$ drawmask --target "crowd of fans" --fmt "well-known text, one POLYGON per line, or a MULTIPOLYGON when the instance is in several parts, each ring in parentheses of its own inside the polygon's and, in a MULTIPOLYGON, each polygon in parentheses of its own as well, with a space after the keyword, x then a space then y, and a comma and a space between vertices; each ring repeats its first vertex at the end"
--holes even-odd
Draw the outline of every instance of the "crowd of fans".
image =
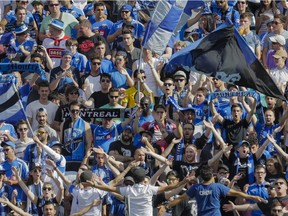
POLYGON ((141 47, 147 24, 155 11, 157 1, 131 0, 125 1, 29 0, 1 1, 0 43, 0 63, 38 63, 45 72, 46 80, 41 79, 38 74, 25 71, 14 71, 18 88, 29 85, 30 95, 22 98, 27 119, 15 119, 18 124, 12 125, 4 121, 0 122, 0 215, 37 215, 41 216, 70 215, 105 215, 110 216, 132 215, 215 216, 222 215, 281 216, 288 213, 288 173, 286 164, 288 157, 286 152, 288 125, 287 121, 288 109, 285 101, 255 92, 251 94, 242 94, 252 89, 225 83, 215 78, 179 69, 172 74, 165 74, 165 65, 173 54, 190 44, 206 36, 224 22, 230 20, 263 65, 283 94, 287 91, 288 73, 287 51, 288 47, 287 16, 288 2, 271 0, 206 0, 204 6, 195 10, 178 35, 172 37, 163 54, 141 47), (133 115, 114 118, 108 115, 103 118, 86 115, 87 110, 95 108, 109 114, 109 110, 131 108, 133 115), (228 92, 227 97, 207 97, 216 92, 228 92))

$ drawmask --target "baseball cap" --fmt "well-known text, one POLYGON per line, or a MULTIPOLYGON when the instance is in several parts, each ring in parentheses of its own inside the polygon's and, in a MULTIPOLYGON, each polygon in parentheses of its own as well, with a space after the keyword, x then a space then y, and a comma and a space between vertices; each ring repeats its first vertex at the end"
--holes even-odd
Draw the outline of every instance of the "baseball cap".
POLYGON ((50 144, 51 149, 53 146, 59 145, 58 146, 62 147, 62 145, 58 140, 54 140, 56 141, 52 141, 50 144))
POLYGON ((49 25, 49 26, 54 28, 58 30, 64 30, 64 22, 58 19, 54 19, 49 25))
POLYGON ((73 56, 72 52, 71 52, 68 50, 63 50, 61 54, 62 57, 66 55, 70 55, 72 57, 73 56))
POLYGON ((26 24, 24 24, 20 26, 15 28, 15 32, 16 36, 18 34, 26 33, 28 30, 28 26, 27 28, 26 24))
POLYGON ((124 4, 121 8, 120 11, 130 11, 131 13, 132 9, 132 6, 128 4, 124 4))
POLYGON ((16 147, 16 146, 14 142, 10 141, 7 141, 3 142, 2 140, 1 146, 6 146, 4 145, 12 147, 14 150, 16 147))
POLYGON ((248 141, 244 140, 240 141, 242 142, 239 142, 237 147, 239 148, 240 147, 243 145, 248 145, 248 147, 250 147, 250 143, 248 141))
POLYGON ((229 170, 228 166, 227 166, 223 164, 222 164, 218 166, 217 172, 222 169, 223 169, 228 172, 229 172, 229 170))
POLYGON ((176 76, 181 76, 185 78, 186 78, 186 73, 185 72, 180 70, 181 71, 177 71, 173 76, 174 79, 176 76))
POLYGON ((92 179, 92 176, 93 174, 91 170, 87 170, 83 172, 82 172, 80 176, 80 180, 81 182, 85 182, 92 179))
POLYGON ((123 130, 123 131, 127 130, 131 130, 129 131, 133 132, 133 130, 131 126, 127 125, 123 130))
POLYGON ((41 170, 42 166, 40 163, 32 163, 30 166, 30 170, 35 170, 33 169, 40 168, 41 170))
POLYGON ((270 41, 276 43, 278 43, 283 46, 284 44, 285 46, 286 42, 285 38, 281 35, 275 35, 270 37, 269 36, 270 41))
POLYGON ((132 184, 130 183, 135 184, 135 182, 133 178, 134 177, 128 176, 127 175, 124 179, 124 184, 130 184, 128 183, 132 184))
POLYGON ((276 51, 276 53, 272 56, 277 59, 282 58, 287 58, 287 52, 284 50, 280 50, 276 51))
POLYGON ((44 5, 42 1, 40 0, 35 0, 31 3, 33 7, 37 4, 39 4, 44 5))
POLYGON ((41 109, 40 107, 37 111, 37 115, 39 112, 44 112, 47 116, 47 110, 46 109, 41 107, 41 109))

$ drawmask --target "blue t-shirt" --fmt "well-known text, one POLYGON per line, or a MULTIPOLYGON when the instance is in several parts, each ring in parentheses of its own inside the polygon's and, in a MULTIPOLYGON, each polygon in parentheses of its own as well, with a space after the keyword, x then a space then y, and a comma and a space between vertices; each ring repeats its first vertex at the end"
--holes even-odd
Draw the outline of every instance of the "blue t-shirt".
POLYGON ((99 147, 99 146, 107 153, 108 153, 110 146, 111 143, 116 140, 123 130, 122 125, 122 123, 116 125, 114 124, 110 129, 106 129, 102 127, 104 126, 99 126, 91 125, 92 131, 93 131, 94 143, 94 147, 99 147), (94 128, 96 129, 93 129, 94 128))
POLYGON ((219 183, 213 183, 208 185, 198 184, 194 185, 185 193, 191 198, 195 197, 197 204, 198 211, 198 216, 221 216, 220 207, 220 198, 226 196, 230 190, 231 189, 219 183))
POLYGON ((98 31, 99 34, 105 38, 107 38, 107 36, 108 36, 111 29, 114 23, 111 21, 107 19, 100 22, 96 22, 95 18, 93 23, 91 23, 92 25, 92 31, 94 32, 95 30, 98 31))

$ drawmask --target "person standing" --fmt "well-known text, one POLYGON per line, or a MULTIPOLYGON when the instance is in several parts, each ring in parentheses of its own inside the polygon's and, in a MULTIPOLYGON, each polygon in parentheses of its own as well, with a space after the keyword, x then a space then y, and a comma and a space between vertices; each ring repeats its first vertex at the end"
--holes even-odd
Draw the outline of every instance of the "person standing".
POLYGON ((217 216, 221 216, 220 207, 220 198, 226 196, 234 196, 253 200, 256 202, 260 202, 264 200, 261 197, 257 196, 248 195, 230 188, 218 183, 214 183, 213 172, 212 168, 206 165, 204 165, 200 171, 200 177, 203 179, 203 183, 193 185, 187 192, 166 205, 165 208, 168 209, 176 205, 180 202, 189 198, 195 197, 196 199, 198 211, 198 216, 210 215, 217 216))

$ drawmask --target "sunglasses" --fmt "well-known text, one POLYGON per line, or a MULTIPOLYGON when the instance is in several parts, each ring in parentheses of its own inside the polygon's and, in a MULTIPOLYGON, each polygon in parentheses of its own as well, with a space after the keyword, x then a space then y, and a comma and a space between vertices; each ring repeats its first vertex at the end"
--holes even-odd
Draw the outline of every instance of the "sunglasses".
POLYGON ((242 2, 238 1, 237 4, 246 4, 246 2, 242 2))
POLYGON ((228 172, 219 172, 220 175, 224 175, 228 174, 228 172))
POLYGON ((77 92, 72 92, 68 94, 72 95, 79 95, 79 93, 77 92))
POLYGON ((216 4, 223 4, 225 2, 223 1, 216 1, 216 4))
POLYGON ((121 11, 121 13, 129 13, 131 11, 121 11))
POLYGON ((113 99, 116 99, 120 96, 113 96, 109 95, 109 97, 113 99))
POLYGON ((49 187, 44 187, 42 188, 45 192, 45 190, 51 191, 53 189, 49 187))
POLYGON ((46 133, 47 132, 41 131, 37 131, 37 134, 42 135, 46 133))
POLYGON ((73 109, 69 112, 74 113, 79 113, 80 110, 77 110, 73 109))
POLYGON ((19 128, 19 131, 27 131, 29 129, 27 128, 19 128))
POLYGON ((2 150, 5 152, 7 152, 11 149, 7 148, 2 150))
POLYGON ((280 22, 274 21, 273 24, 278 25, 279 24, 283 24, 280 22))
POLYGON ((168 83, 164 83, 164 86, 167 86, 165 87, 169 86, 169 87, 173 85, 174 84, 168 83))
POLYGON ((34 168, 33 173, 41 173, 43 171, 40 169, 35 169, 34 168))
POLYGON ((111 81, 107 79, 102 79, 101 82, 104 83, 105 82, 106 83, 110 83, 111 81))
POLYGON ((24 4, 28 4, 28 1, 22 1, 19 3, 24 4))
POLYGON ((58 4, 51 4, 48 6, 52 7, 56 6, 55 7, 60 5, 58 4))
POLYGON ((96 66, 94 65, 101 65, 101 62, 92 62, 91 61, 92 65, 96 66))
POLYGON ((167 182, 173 181, 176 181, 178 179, 176 178, 169 178, 168 177, 167 182))

